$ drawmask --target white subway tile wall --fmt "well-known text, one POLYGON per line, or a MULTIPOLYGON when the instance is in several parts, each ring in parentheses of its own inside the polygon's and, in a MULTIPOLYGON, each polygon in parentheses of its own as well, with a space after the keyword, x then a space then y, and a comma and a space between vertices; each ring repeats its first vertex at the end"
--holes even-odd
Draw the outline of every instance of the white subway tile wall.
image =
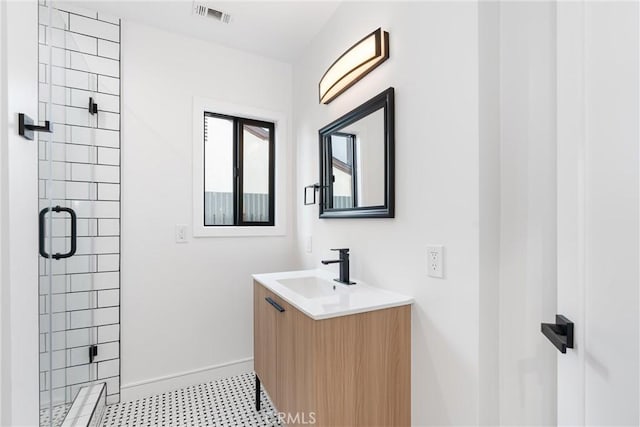
POLYGON ((119 329, 119 325, 109 325, 105 326, 97 327, 98 331, 98 343, 102 344, 103 343, 109 343, 119 341, 120 332, 119 329))
MULTIPOLYGON (((97 184, 98 194, 98 200, 102 200, 109 201, 107 200, 116 201, 120 199, 120 188, 119 184, 99 183, 97 184)), ((104 221, 98 221, 99 226, 104 225, 104 221)), ((104 234, 101 229, 99 234, 104 234)))
POLYGON ((119 79, 111 77, 104 75, 99 75, 97 80, 98 84, 98 92, 116 95, 119 95, 120 89, 119 79))
MULTIPOLYGON (((39 17, 39 120, 49 120, 54 124, 50 144, 44 135, 39 142, 39 184, 40 210, 51 204, 74 208, 77 215, 77 252, 72 258, 57 260, 40 259, 40 385, 42 406, 49 404, 49 389, 52 388, 53 404, 67 409, 78 391, 89 384, 105 382, 108 403, 119 402, 120 348, 120 131, 120 19, 69 4, 53 9, 49 25, 49 9, 41 3, 39 17), (98 114, 92 115, 88 110, 90 96, 98 106, 98 114), (91 346, 97 346, 98 351, 91 364, 89 358, 91 346)), ((52 239, 46 250, 63 253, 69 250, 71 230, 68 214, 54 213, 45 234, 52 239)))
POLYGON ((116 43, 105 40, 99 39, 98 42, 98 55, 104 57, 115 59, 120 59, 120 54, 119 43, 116 43))
POLYGON ((107 255, 98 255, 98 271, 103 272, 108 272, 119 271, 119 254, 109 254, 107 255))

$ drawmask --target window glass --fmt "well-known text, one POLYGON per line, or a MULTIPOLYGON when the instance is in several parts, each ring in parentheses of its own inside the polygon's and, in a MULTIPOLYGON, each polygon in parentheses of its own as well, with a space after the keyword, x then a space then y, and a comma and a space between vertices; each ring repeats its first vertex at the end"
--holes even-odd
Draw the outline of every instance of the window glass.
POLYGON ((244 225, 274 225, 274 146, 274 123, 220 115, 205 112, 204 131, 204 226, 244 225))
POLYGON ((242 218, 244 222, 269 222, 269 215, 270 157, 270 129, 263 127, 252 125, 244 124, 242 129, 243 167, 243 209, 242 218))
POLYGON ((204 202, 205 212, 204 225, 234 225, 234 176, 233 172, 234 158, 233 152, 234 148, 234 120, 208 115, 205 118, 205 147, 204 151, 205 173, 205 198, 204 202))
POLYGON ((354 159, 355 155, 354 144, 355 135, 343 134, 335 134, 331 136, 331 141, 333 192, 333 209, 350 208, 355 207, 356 175, 354 159))

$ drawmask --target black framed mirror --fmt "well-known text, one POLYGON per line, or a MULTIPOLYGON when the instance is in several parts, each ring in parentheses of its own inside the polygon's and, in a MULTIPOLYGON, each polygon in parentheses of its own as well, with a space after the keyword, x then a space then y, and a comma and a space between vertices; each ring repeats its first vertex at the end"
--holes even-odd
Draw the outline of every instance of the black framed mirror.
POLYGON ((391 87, 340 118, 319 130, 320 150, 320 185, 319 214, 320 218, 394 218, 395 179, 394 154, 394 88, 391 87))

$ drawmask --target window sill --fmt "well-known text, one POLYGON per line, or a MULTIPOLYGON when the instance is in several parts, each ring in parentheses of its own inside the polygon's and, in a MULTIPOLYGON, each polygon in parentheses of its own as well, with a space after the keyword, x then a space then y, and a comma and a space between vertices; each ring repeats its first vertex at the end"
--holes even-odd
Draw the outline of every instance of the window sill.
POLYGON ((286 234, 284 227, 276 225, 277 226, 222 226, 218 227, 214 226, 202 226, 194 227, 193 234, 193 238, 208 237, 260 237, 281 236, 285 236, 286 234))

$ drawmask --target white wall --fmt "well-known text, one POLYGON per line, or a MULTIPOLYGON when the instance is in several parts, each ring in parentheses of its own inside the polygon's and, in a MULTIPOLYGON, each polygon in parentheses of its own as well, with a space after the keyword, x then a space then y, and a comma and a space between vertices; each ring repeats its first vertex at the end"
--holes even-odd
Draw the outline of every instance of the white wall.
POLYGON ((38 425, 38 312, 37 197, 37 142, 24 140, 17 132, 18 112, 24 112, 37 120, 37 101, 37 2, 26 2, 3 2, 0 8, 0 95, 0 112, 3 116, 0 120, 0 221, 0 345, 0 425, 38 425))
POLYGON ((0 174, 0 243, 0 282, 0 425, 7 425, 10 420, 10 362, 9 353, 10 349, 9 330, 10 320, 8 316, 9 312, 9 290, 8 249, 6 241, 8 233, 8 186, 7 131, 6 133, 8 119, 7 112, 7 68, 6 47, 7 43, 6 22, 6 2, 0 2, 0 174))
POLYGON ((123 98, 122 137, 122 399, 169 389, 179 383, 153 383, 157 380, 187 372, 203 372, 180 381, 197 382, 236 370, 250 370, 252 366, 252 273, 294 269, 296 265, 292 252, 293 240, 290 222, 286 237, 192 238, 185 244, 175 244, 174 224, 190 224, 192 216, 192 108, 194 96, 291 115, 292 84, 291 65, 129 22, 122 22, 122 94, 123 98), (238 361, 237 365, 218 371, 209 368, 238 361))
MULTIPOLYGON (((478 210, 478 14, 475 2, 375 3, 356 3, 344 2, 294 66, 294 137, 297 153, 296 203, 297 215, 297 247, 305 267, 319 268, 321 259, 331 258, 330 247, 347 247, 351 249, 352 276, 377 286, 415 296, 412 324, 412 425, 469 425, 478 423, 479 399, 478 325, 479 321, 478 210), (395 86, 396 94, 396 218, 367 220, 318 219, 318 206, 302 206, 302 187, 317 182, 318 129, 390 86, 395 86), (317 83, 328 66, 353 43, 380 26, 390 32, 390 59, 327 106, 318 104, 317 83), (426 246, 431 242, 445 245, 445 280, 427 278, 426 246), (303 254, 307 236, 313 236, 313 254, 303 254)), ((335 272, 335 266, 323 267, 335 272)))
POLYGON ((480 422, 486 425, 553 425, 556 419, 556 352, 539 332, 540 323, 554 320, 556 305, 556 274, 555 83, 555 5, 550 2, 482 2, 479 7, 480 76, 480 315, 482 321, 480 332, 480 382, 483 386, 480 398, 480 422))
POLYGON ((499 278, 500 256, 500 74, 500 8, 497 2, 484 1, 479 3, 478 9, 479 81, 479 221, 479 315, 482 320, 479 330, 479 359, 480 363, 479 380, 481 390, 479 398, 479 422, 482 425, 494 426, 499 424, 499 373, 500 367, 498 354, 499 342, 499 278))
POLYGON ((540 332, 540 322, 554 322, 556 311, 556 146, 555 129, 556 124, 555 69, 555 4, 551 2, 502 2, 499 7, 500 54, 499 61, 500 147, 500 326, 500 423, 507 425, 553 425, 556 421, 556 350, 540 332))

